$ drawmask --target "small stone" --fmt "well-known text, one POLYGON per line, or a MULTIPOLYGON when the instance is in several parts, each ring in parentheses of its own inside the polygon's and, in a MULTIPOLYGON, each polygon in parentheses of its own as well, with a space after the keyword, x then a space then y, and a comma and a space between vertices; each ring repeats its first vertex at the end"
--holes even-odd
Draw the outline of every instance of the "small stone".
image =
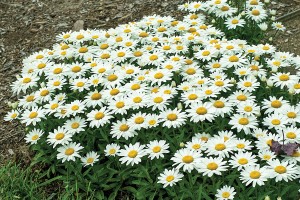
POLYGON ((11 155, 14 155, 14 151, 12 149, 8 149, 8 153, 11 155))
POLYGON ((77 20, 74 24, 72 30, 74 31, 78 31, 82 30, 84 25, 84 21, 82 20, 77 20))

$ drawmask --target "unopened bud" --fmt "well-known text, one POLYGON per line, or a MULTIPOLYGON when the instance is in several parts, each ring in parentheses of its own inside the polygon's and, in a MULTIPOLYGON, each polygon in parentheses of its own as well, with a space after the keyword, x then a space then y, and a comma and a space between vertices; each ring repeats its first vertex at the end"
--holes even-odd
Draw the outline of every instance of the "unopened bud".
POLYGON ((294 88, 290 88, 289 90, 289 94, 291 94, 291 95, 295 94, 295 89, 294 88))
POLYGON ((211 23, 215 23, 216 22, 214 18, 211 22, 211 23))
POLYGON ((269 41, 273 41, 273 38, 271 37, 270 36, 269 41))
POLYGON ((267 85, 270 87, 274 86, 273 85, 273 81, 269 79, 267 81, 267 85))
POLYGON ((230 83, 235 84, 236 82, 237 81, 233 78, 231 78, 230 81, 230 83))
POLYGON ((13 103, 12 102, 11 106, 14 110, 15 109, 18 107, 18 103, 20 102, 17 101, 13 103))
POLYGON ((263 76, 259 79, 261 79, 261 81, 265 82, 267 80, 265 76, 263 76))
POLYGON ((273 15, 271 18, 272 21, 275 21, 276 19, 275 15, 274 17, 273 15))
POLYGON ((182 148, 186 145, 182 142, 180 144, 181 149, 182 148))
POLYGON ((282 198, 280 197, 278 197, 277 200, 282 200, 282 198))
POLYGON ((172 87, 176 87, 176 82, 174 81, 172 81, 171 85, 172 87))
POLYGON ((276 16, 276 10, 270 10, 270 14, 274 16, 275 14, 276 16))
POLYGON ((177 106, 177 108, 181 110, 183 107, 182 103, 178 103, 177 106))
POLYGON ((270 198, 271 197, 267 196, 263 199, 266 200, 270 200, 270 198))
POLYGON ((269 1, 271 0, 264 0, 264 4, 265 2, 266 4, 271 2, 269 1))

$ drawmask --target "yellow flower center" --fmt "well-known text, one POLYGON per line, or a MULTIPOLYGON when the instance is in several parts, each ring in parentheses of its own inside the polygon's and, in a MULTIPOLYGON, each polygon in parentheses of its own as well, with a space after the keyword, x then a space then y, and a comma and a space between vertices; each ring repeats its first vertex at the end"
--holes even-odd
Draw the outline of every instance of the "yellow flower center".
POLYGON ((273 64, 274 65, 278 67, 282 64, 281 63, 280 61, 274 61, 273 64))
POLYGON ((141 88, 140 85, 141 84, 133 84, 131 87, 132 90, 137 90, 141 88))
POLYGON ((144 54, 140 51, 136 51, 132 54, 136 57, 139 57, 143 55, 144 54))
POLYGON ((203 135, 200 139, 205 142, 209 141, 208 140, 208 137, 204 136, 203 135))
POLYGON ((237 100, 242 101, 246 101, 247 100, 247 96, 243 95, 238 95, 237 98, 237 100))
POLYGON ((213 92, 213 91, 208 89, 208 90, 205 91, 206 96, 207 95, 211 95, 213 92))
POLYGON ((106 53, 104 53, 100 56, 102 60, 103 59, 106 59, 110 58, 110 54, 106 53))
POLYGON ((79 53, 84 53, 88 52, 88 48, 86 47, 83 47, 79 48, 78 52, 79 50, 79 53))
POLYGON ((93 100, 97 100, 101 99, 102 95, 99 93, 94 93, 93 95, 92 93, 91 99, 93 100))
POLYGON ((116 103, 116 107, 119 108, 119 109, 124 107, 125 105, 125 103, 121 101, 116 103))
POLYGON ((142 117, 138 117, 135 119, 135 123, 138 124, 142 124, 144 122, 144 118, 142 117))
POLYGON ((251 106, 245 106, 244 109, 245 110, 243 111, 250 112, 253 110, 251 106))
POLYGON ((221 66, 222 65, 218 63, 215 63, 211 66, 214 68, 220 68, 221 66))
POLYGON ((65 150, 65 155, 71 156, 69 155, 71 155, 75 152, 74 148, 69 148, 65 150))
POLYGON ((196 150, 201 148, 201 145, 199 144, 195 144, 191 147, 196 150))
POLYGON ((169 182, 173 181, 175 178, 173 175, 170 175, 166 177, 166 181, 169 182))
POLYGON ((230 63, 231 62, 238 62, 239 60, 239 58, 235 55, 231 56, 229 58, 230 63))
POLYGON ((264 155, 263 158, 264 160, 268 160, 272 158, 271 157, 270 155, 264 155))
POLYGON ((223 192, 222 195, 223 198, 228 198, 230 195, 230 193, 228 192, 223 192))
POLYGON ((205 50, 202 52, 202 56, 206 56, 210 55, 210 51, 206 50, 205 50))
POLYGON ((245 144, 241 143, 240 143, 235 146, 239 149, 244 149, 245 148, 245 144))
POLYGON ((209 163, 207 165, 207 169, 212 170, 216 170, 218 168, 218 164, 214 162, 209 163))
POLYGON ((251 15, 258 16, 260 15, 260 11, 256 9, 253 9, 251 13, 253 14, 251 15))
POLYGON ((189 100, 194 100, 198 98, 199 97, 195 94, 190 94, 188 97, 189 100))
POLYGON ((298 83, 294 85, 294 89, 300 89, 300 83, 298 83))
POLYGON ((149 120, 148 124, 151 125, 155 125, 156 124, 156 120, 152 119, 153 120, 149 120))
POLYGON ((130 152, 129 150, 128 157, 132 158, 135 158, 138 154, 139 153, 135 150, 131 150, 130 152))
POLYGON ((297 116, 298 115, 294 112, 288 112, 287 114, 288 118, 296 118, 297 116))
POLYGON ((177 116, 175 113, 172 113, 167 115, 167 119, 170 121, 174 121, 177 120, 178 117, 177 116))
POLYGON ((279 76, 280 81, 288 81, 289 80, 289 76, 286 74, 282 74, 281 76, 280 74, 280 78, 279 76))
POLYGON ((75 85, 78 87, 82 87, 86 84, 83 82, 79 82, 75 85))
POLYGON ((110 46, 107 44, 102 44, 99 46, 101 47, 99 48, 103 50, 108 48, 110 46))
POLYGON ((207 109, 204 107, 199 107, 198 109, 197 107, 196 113, 199 115, 205 115, 207 113, 207 109))
POLYGON ((248 81, 246 81, 245 83, 244 81, 244 86, 247 87, 251 87, 252 85, 252 83, 248 81))
POLYGON ((246 118, 240 118, 239 120, 239 124, 244 125, 248 125, 249 124, 249 120, 246 118))
POLYGON ((47 96, 49 93, 49 91, 47 90, 42 90, 40 93, 41 96, 47 96))
POLYGON ((215 105, 213 106, 217 108, 221 108, 225 107, 225 105, 222 101, 218 100, 216 101, 215 101, 213 105, 215 105))
POLYGON ((287 168, 281 165, 280 165, 278 166, 277 166, 274 168, 275 172, 279 173, 280 174, 286 173, 287 170, 285 169, 287 168))
POLYGON ((277 100, 275 100, 271 102, 271 106, 274 108, 280 108, 282 105, 281 101, 277 100))
POLYGON ((295 151, 292 155, 292 157, 300 157, 300 152, 295 151))
POLYGON ((59 81, 55 81, 54 83, 53 81, 53 86, 58 86, 62 83, 59 81))
POLYGON ((153 147, 152 151, 155 153, 157 153, 161 151, 161 147, 160 146, 157 146, 153 147))
POLYGON ((233 19, 232 22, 232 24, 238 24, 239 22, 239 20, 237 19, 233 19))
POLYGON ((153 101, 155 102, 153 103, 159 103, 163 102, 163 98, 161 97, 155 97, 153 101))
POLYGON ((126 69, 126 74, 133 74, 134 72, 134 70, 132 69, 128 69, 127 71, 126 69))
POLYGON ((107 79, 108 81, 112 82, 117 80, 118 78, 118 76, 114 74, 112 74, 108 76, 107 79))
POLYGON ((34 141, 38 139, 39 137, 39 135, 35 134, 37 135, 33 135, 31 139, 34 141))
POLYGON ((93 163, 94 162, 94 158, 88 158, 86 162, 89 163, 93 163))
POLYGON ((259 179, 261 177, 261 173, 259 171, 253 170, 255 171, 250 172, 250 178, 253 179, 259 179))
POLYGON ((136 103, 140 103, 142 100, 142 98, 140 97, 135 97, 134 99, 133 97, 133 102, 136 103))
POLYGON ((274 119, 270 122, 274 125, 278 125, 282 122, 278 119, 274 119))
POLYGON ((77 105, 73 105, 71 108, 71 110, 75 111, 79 109, 79 106, 77 105))
POLYGON ((194 159, 192 156, 188 155, 187 155, 183 157, 182 160, 183 162, 189 164, 187 163, 191 163, 195 160, 194 159))
POLYGON ((220 87, 224 86, 224 82, 220 80, 219 80, 215 82, 215 85, 220 87))
POLYGON ((110 149, 109 152, 109 154, 112 155, 116 153, 116 149, 112 148, 114 149, 110 149))
POLYGON ((53 74, 58 74, 62 73, 62 68, 56 68, 53 70, 53 74))
POLYGON ((38 64, 37 68, 40 69, 42 69, 46 67, 46 64, 45 63, 42 63, 38 64))
POLYGON ((220 143, 215 145, 215 150, 220 151, 225 150, 223 149, 227 149, 226 148, 225 144, 220 143))
POLYGON ((70 34, 66 34, 62 37, 65 39, 69 38, 70 36, 70 34))
POLYGON ((42 55, 38 55, 37 54, 36 59, 41 59, 45 57, 42 55))
POLYGON ((160 73, 156 73, 154 76, 155 79, 160 79, 164 77, 164 74, 159 72, 160 73))
POLYGON ((83 39, 85 37, 81 34, 79 35, 77 35, 76 39, 79 40, 83 39))
POLYGON ((31 95, 27 97, 26 100, 28 102, 33 102, 35 97, 32 95, 31 95))
POLYGON ((244 165, 248 163, 248 160, 246 158, 242 158, 238 160, 238 162, 240 165, 244 165))
POLYGON ((99 112, 95 114, 95 118, 96 120, 100 120, 101 119, 105 116, 103 112, 99 112))
POLYGON ((81 71, 81 67, 79 66, 75 66, 72 68, 72 72, 77 73, 81 71))
POLYGON ((52 109, 50 110, 53 110, 57 108, 58 108, 59 104, 58 106, 58 103, 53 103, 55 104, 52 104, 50 108, 52 109))
POLYGON ((118 94, 119 94, 120 91, 117 89, 115 88, 110 91, 110 95, 114 96, 118 94))
POLYGON ((57 135, 56 133, 55 139, 58 140, 62 140, 65 136, 65 134, 63 133, 58 133, 57 135))
POLYGON ((222 6, 221 9, 221 11, 228 11, 229 9, 229 7, 227 6, 222 6))
POLYGON ((125 53, 123 52, 118 52, 117 55, 119 57, 124 57, 125 55, 125 53))
POLYGON ((71 128, 76 129, 81 125, 77 122, 73 122, 75 123, 72 123, 71 128))
POLYGON ((13 113, 11 116, 12 120, 13 119, 17 117, 17 113, 13 113))
POLYGON ((188 75, 192 75, 196 73, 196 70, 194 68, 190 68, 186 70, 186 72, 188 75))
POLYGON ((152 55, 148 58, 152 61, 159 59, 158 58, 158 56, 156 55, 152 55))
POLYGON ((293 132, 288 132, 286 135, 287 138, 291 139, 295 139, 297 135, 293 132))
POLYGON ((36 112, 32 112, 29 114, 29 118, 32 119, 37 117, 38 115, 38 113, 36 112))
POLYGON ((126 124, 122 124, 119 128, 120 131, 125 132, 128 130, 129 130, 129 126, 126 124))
POLYGON ((25 78, 24 78, 22 82, 24 83, 28 83, 31 82, 31 78, 27 78, 29 77, 25 78))

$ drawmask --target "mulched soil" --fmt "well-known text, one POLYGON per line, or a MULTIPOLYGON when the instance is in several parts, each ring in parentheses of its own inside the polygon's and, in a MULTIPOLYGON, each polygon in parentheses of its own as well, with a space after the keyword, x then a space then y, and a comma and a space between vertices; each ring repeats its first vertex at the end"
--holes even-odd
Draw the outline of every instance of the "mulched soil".
MULTIPOLYGON (((10 90, 10 84, 15 80, 15 76, 20 73, 22 65, 22 59, 37 51, 51 47, 55 42, 55 36, 61 33, 73 29, 74 23, 79 20, 83 20, 83 25, 84 29, 105 29, 114 27, 120 24, 138 20, 144 16, 156 14, 161 15, 170 15, 180 19, 181 14, 177 9, 178 5, 182 4, 187 1, 181 0, 113 0, 109 1, 101 0, 40 0, 1 0, 0 5, 0 92, 0 165, 9 160, 14 160, 26 164, 30 163, 31 154, 23 139, 25 134, 24 127, 15 122, 12 123, 4 122, 3 117, 10 109, 6 103, 18 100, 13 96, 10 90)), ((280 35, 276 41, 275 45, 282 51, 289 51, 300 55, 300 15, 287 19, 285 23, 288 31, 280 35)), ((300 0, 284 0, 272 1, 271 6, 278 11, 278 15, 281 16, 300 8, 300 0)))

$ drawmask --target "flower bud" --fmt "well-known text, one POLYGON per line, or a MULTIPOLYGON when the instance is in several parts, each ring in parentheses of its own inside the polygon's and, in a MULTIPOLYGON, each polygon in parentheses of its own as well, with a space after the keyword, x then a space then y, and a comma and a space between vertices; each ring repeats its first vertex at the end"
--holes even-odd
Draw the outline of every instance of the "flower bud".
POLYGON ((181 110, 183 107, 182 103, 178 103, 177 106, 177 108, 181 110))
POLYGON ((176 87, 176 82, 174 81, 172 81, 171 84, 172 87, 176 87))
POLYGON ((237 81, 233 78, 231 78, 230 81, 230 83, 235 84, 236 82, 237 81))
POLYGON ((267 85, 270 87, 274 86, 273 85, 273 81, 269 79, 267 81, 267 85))
POLYGON ((211 22, 211 23, 215 23, 216 22, 214 18, 211 22))
POLYGON ((270 198, 271 197, 267 196, 263 199, 266 200, 270 200, 270 198))
POLYGON ((280 197, 278 197, 277 200, 282 200, 282 198, 280 197))
POLYGON ((186 145, 182 142, 180 144, 181 149, 182 148, 186 145))
POLYGON ((270 14, 274 16, 275 14, 276 16, 276 10, 270 10, 270 14))
POLYGON ((12 102, 11 106, 14 110, 15 109, 18 107, 18 103, 20 102, 17 101, 13 103, 12 102))
POLYGON ((273 41, 273 38, 271 37, 270 36, 269 41, 273 41))
POLYGON ((264 3, 268 4, 269 2, 270 4, 270 0, 264 0, 264 3))
POLYGON ((291 94, 291 95, 295 94, 295 89, 294 88, 290 88, 289 90, 289 94, 291 94))
POLYGON ((259 79, 261 79, 261 81, 265 82, 267 80, 265 76, 263 76, 259 79))
POLYGON ((275 15, 274 17, 273 15, 271 18, 272 21, 275 21, 276 19, 275 15))

